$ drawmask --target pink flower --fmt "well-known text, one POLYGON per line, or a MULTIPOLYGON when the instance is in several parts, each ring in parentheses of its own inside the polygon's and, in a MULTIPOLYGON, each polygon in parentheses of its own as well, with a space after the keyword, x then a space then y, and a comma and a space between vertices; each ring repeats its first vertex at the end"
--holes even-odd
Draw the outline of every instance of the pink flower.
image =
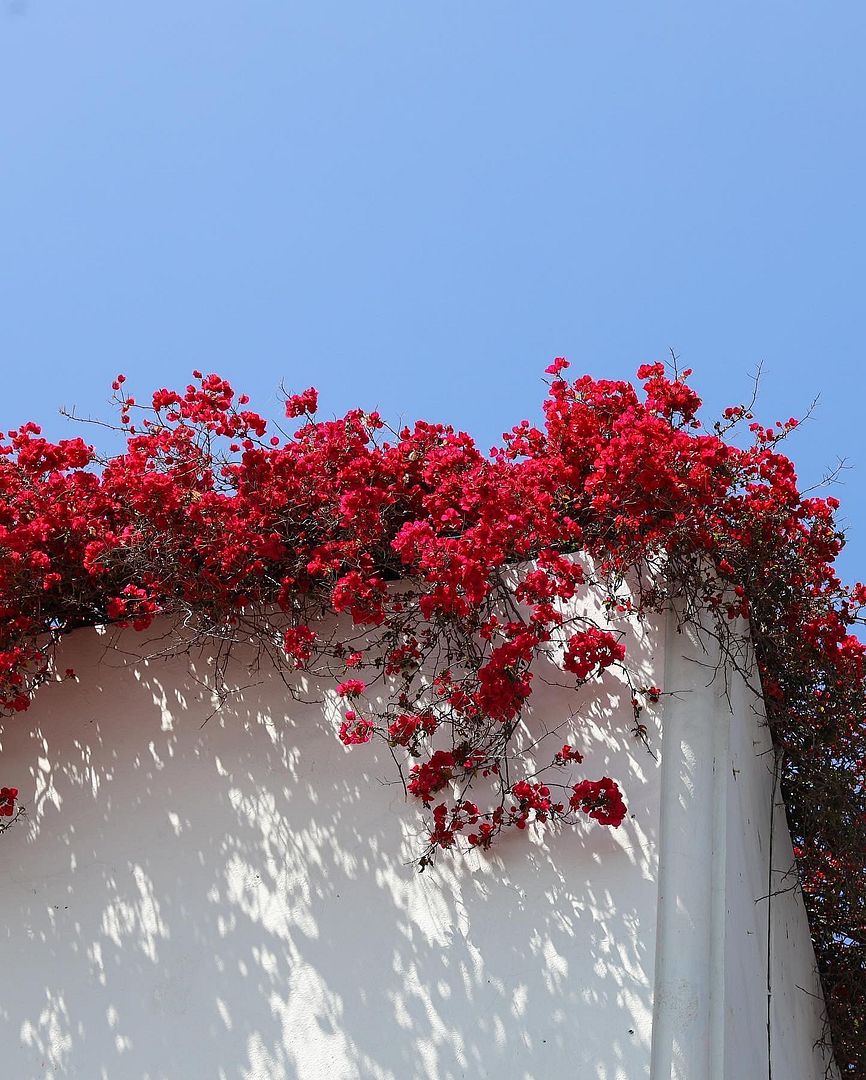
POLYGON ((0 816, 4 816, 9 817, 13 815, 18 794, 18 789, 13 787, 2 787, 0 790, 0 816))
POLYGON ((361 695, 365 692, 366 688, 365 682, 359 679, 352 679, 346 680, 338 685, 336 689, 337 694, 344 697, 361 695))
POLYGON ((369 742, 372 737, 374 726, 371 721, 358 717, 354 712, 348 711, 339 731, 339 738, 346 745, 354 745, 369 742))

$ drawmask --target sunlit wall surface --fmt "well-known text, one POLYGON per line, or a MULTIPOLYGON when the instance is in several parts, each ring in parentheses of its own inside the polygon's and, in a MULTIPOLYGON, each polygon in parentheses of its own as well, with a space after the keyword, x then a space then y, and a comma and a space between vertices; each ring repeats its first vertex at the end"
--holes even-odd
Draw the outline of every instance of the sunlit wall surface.
POLYGON ((567 1076, 595 1080, 767 1078, 769 1056, 785 1080, 815 1080, 825 1074, 822 1052, 815 1048, 823 1007, 782 808, 776 808, 770 845, 773 757, 759 705, 739 678, 711 683, 703 643, 665 624, 631 632, 628 657, 643 679, 669 692, 647 720, 650 752, 633 736, 629 690, 614 672, 576 693, 541 671, 529 724, 563 729, 585 756, 581 776, 612 775, 624 789, 630 813, 619 830, 588 824, 559 835, 508 835, 491 854, 447 860, 420 876, 410 864, 421 843, 417 810, 406 802, 389 754, 371 744, 345 749, 336 738, 331 688, 305 685, 299 702, 272 672, 235 671, 238 690, 215 716, 207 685, 208 655, 145 660, 161 642, 128 632, 114 651, 97 631, 78 631, 64 644, 58 668, 74 667, 79 678, 42 689, 30 713, 7 720, 2 738, 3 780, 17 783, 29 815, 1 838, 0 1044, 8 1076, 121 1080, 441 1080, 567 1076))

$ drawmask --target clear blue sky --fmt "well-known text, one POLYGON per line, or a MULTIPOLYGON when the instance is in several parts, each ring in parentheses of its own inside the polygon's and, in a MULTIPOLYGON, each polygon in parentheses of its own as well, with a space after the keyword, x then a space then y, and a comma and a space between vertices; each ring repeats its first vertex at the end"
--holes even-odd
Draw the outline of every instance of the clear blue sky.
POLYGON ((541 370, 558 353, 597 376, 620 377, 676 348, 714 409, 742 399, 757 364, 764 363, 760 415, 766 421, 801 413, 820 394, 819 410, 790 446, 805 484, 843 456, 853 465, 838 491, 852 535, 842 566, 848 578, 866 575, 866 450, 863 445, 866 225, 866 6, 861 2, 668 3, 492 2, 205 0, 135 3, 113 0, 0 0, 0 134, 2 427, 37 418, 57 435, 59 404, 104 414, 112 375, 123 370, 138 391, 184 383, 193 367, 219 371, 266 408, 276 407, 277 385, 319 385, 324 412, 375 405, 391 417, 448 419, 489 445, 505 427, 538 409, 541 370))

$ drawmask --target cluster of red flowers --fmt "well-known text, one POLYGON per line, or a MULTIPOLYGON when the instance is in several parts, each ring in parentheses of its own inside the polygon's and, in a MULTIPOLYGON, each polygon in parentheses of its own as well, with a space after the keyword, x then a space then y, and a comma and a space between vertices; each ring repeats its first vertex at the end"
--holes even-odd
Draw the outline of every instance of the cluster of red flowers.
POLYGON ((369 742, 374 734, 374 726, 371 720, 360 717, 352 710, 345 712, 345 718, 339 729, 339 738, 346 746, 369 742))
MULTIPOLYGON (((391 431, 378 414, 355 409, 338 419, 317 421, 315 389, 288 398, 285 412, 298 426, 289 437, 277 433, 223 378, 197 373, 184 391, 159 389, 145 405, 128 395, 122 375, 113 383, 126 447, 105 458, 79 438, 50 443, 29 423, 0 438, 0 711, 23 712, 39 684, 53 676, 53 650, 62 633, 102 623, 146 629, 156 616, 183 621, 183 648, 196 639, 253 642, 284 667, 332 677, 350 703, 338 733, 347 746, 381 738, 402 758, 407 790, 430 815, 429 844, 419 859, 423 868, 441 848, 489 847, 504 830, 542 829, 584 819, 616 828, 627 812, 613 778, 554 777, 581 764, 581 754, 567 745, 540 762, 541 743, 525 754, 520 741, 538 660, 557 661, 576 685, 617 666, 631 689, 637 734, 639 710, 658 701, 663 688, 633 685, 616 621, 684 599, 690 615, 710 611, 720 631, 740 616, 750 620, 831 1017, 837 1058, 849 1076, 866 1064, 866 757, 864 647, 852 628, 863 621, 866 585, 845 589, 831 566, 844 540, 834 521, 835 499, 801 497, 792 464, 777 448, 796 421, 762 428, 744 405, 733 407, 713 427, 703 427, 687 372, 668 374, 660 363, 638 369, 643 391, 626 382, 565 377, 566 361, 552 363, 542 426, 521 421, 485 456, 466 433, 426 421, 391 431), (589 587, 602 595, 610 617, 605 626, 574 614, 570 600, 589 587), (744 449, 726 436, 742 423, 752 432, 744 449), (494 794, 480 805, 466 798, 472 786, 494 794), (628 600, 619 585, 627 574, 639 583, 628 600)), ((10 817, 18 791, 3 788, 0 815, 10 817)))
POLYGON ((581 810, 603 825, 619 825, 625 816, 626 808, 619 789, 608 777, 596 782, 584 780, 574 786, 574 792, 570 800, 572 808, 581 810))
POLYGON ((564 660, 565 669, 575 674, 579 679, 584 680, 603 669, 625 658, 625 647, 610 633, 593 627, 572 635, 568 642, 564 660))

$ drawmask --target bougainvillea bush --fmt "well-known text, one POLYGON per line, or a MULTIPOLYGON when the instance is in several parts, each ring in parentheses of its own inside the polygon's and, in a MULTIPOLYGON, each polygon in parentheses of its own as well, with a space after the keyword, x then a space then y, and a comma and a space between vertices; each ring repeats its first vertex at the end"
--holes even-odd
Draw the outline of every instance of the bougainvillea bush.
MULTIPOLYGON (((866 742, 863 644, 852 631, 864 618, 866 586, 844 587, 831 566, 844 541, 834 521, 835 499, 801 496, 792 464, 777 448, 796 421, 762 427, 745 406, 732 407, 710 427, 698 420, 700 402, 685 373, 654 364, 639 368, 640 389, 626 382, 567 377, 565 360, 551 364, 542 426, 521 421, 488 454, 451 427, 420 421, 397 432, 377 414, 354 410, 339 419, 318 420, 315 389, 288 397, 280 423, 265 420, 218 375, 200 375, 182 393, 161 388, 144 404, 129 395, 122 375, 113 383, 124 450, 104 457, 79 437, 50 443, 31 422, 9 433, 0 445, 0 703, 5 714, 24 713, 41 682, 75 675, 54 667, 55 645, 65 632, 102 623, 146 629, 157 616, 178 627, 177 648, 203 643, 215 658, 215 692, 233 646, 251 644, 280 670, 330 674, 343 705, 337 736, 351 748, 378 738, 388 743, 409 797, 428 818, 421 868, 443 853, 491 846, 505 832, 584 821, 588 826, 617 828, 640 791, 623 792, 612 778, 581 773, 581 755, 572 745, 519 742, 533 686, 534 662, 543 654, 576 687, 616 667, 631 689, 637 739, 647 736, 640 716, 667 688, 641 685, 631 676, 617 617, 639 618, 675 603, 682 618, 700 619, 726 648, 732 626, 749 620, 828 1007, 837 1060, 847 1075, 866 1076, 866 742), (590 587, 603 597, 604 620, 575 614, 569 601, 590 587)), ((0 829, 16 815, 18 791, 0 789, 0 829)))

